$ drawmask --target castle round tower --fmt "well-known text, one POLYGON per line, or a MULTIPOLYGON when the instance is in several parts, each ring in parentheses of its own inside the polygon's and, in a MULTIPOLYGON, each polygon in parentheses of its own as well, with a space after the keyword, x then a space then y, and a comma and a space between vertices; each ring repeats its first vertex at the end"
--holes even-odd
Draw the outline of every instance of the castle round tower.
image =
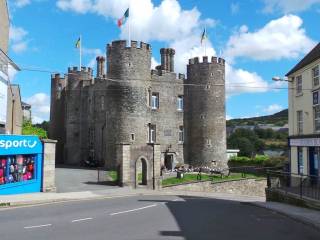
POLYGON ((185 116, 186 138, 185 157, 188 163, 193 166, 202 167, 206 166, 210 167, 227 168, 226 143, 226 130, 225 107, 225 59, 213 57, 208 62, 208 57, 204 56, 202 62, 199 62, 199 58, 190 59, 187 68, 187 81, 185 87, 185 116))
POLYGON ((116 154, 116 143, 130 143, 136 146, 145 146, 147 142, 147 128, 151 118, 148 103, 148 90, 151 85, 151 75, 150 71, 151 65, 151 49, 150 45, 142 42, 138 45, 137 41, 131 41, 131 46, 127 47, 126 41, 115 41, 107 45, 107 77, 108 81, 107 88, 107 102, 108 106, 106 115, 107 117, 107 156, 106 163, 107 167, 113 167, 114 161, 116 154))

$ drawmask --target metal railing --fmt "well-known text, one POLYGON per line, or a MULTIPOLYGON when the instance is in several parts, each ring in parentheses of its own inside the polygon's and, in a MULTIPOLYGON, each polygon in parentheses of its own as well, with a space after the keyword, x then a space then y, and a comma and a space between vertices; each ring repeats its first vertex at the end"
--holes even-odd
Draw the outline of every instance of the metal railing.
POLYGON ((279 189, 287 193, 292 193, 300 196, 300 198, 306 197, 311 199, 320 200, 320 176, 309 175, 297 174, 288 172, 276 171, 267 171, 267 182, 268 188, 273 189, 279 189))

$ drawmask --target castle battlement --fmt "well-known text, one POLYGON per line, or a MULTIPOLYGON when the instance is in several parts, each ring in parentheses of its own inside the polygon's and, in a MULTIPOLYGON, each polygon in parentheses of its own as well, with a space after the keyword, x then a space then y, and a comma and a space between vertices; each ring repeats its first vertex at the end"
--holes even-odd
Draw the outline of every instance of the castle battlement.
POLYGON ((125 40, 116 40, 118 41, 114 41, 110 44, 107 44, 107 48, 108 52, 111 48, 126 49, 139 49, 144 50, 151 51, 151 45, 143 42, 140 42, 138 45, 138 41, 131 41, 131 46, 127 46, 127 41, 125 40))
POLYGON ((189 59, 189 65, 198 64, 208 64, 206 63, 214 64, 219 63, 217 64, 225 65, 225 59, 216 57, 211 57, 210 61, 209 62, 208 56, 203 56, 202 58, 202 62, 199 61, 199 57, 196 57, 189 59))
MULTIPOLYGON (((91 76, 93 72, 92 68, 88 67, 81 67, 81 72, 88 73, 89 73, 91 76)), ((78 67, 74 66, 73 67, 69 67, 68 69, 68 73, 78 73, 80 72, 78 67)))

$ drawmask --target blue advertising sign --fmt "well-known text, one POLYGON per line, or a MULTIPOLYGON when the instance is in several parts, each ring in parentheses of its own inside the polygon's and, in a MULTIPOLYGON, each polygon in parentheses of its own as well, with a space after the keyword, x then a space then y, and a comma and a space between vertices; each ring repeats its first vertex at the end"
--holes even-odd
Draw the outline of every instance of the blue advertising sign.
POLYGON ((17 135, 0 135, 0 155, 6 155, 27 154, 31 154, 42 153, 42 144, 38 137, 37 136, 17 135))
POLYGON ((41 192, 42 172, 43 145, 37 136, 13 135, 0 135, 0 195, 7 194, 14 194, 36 192, 41 192))

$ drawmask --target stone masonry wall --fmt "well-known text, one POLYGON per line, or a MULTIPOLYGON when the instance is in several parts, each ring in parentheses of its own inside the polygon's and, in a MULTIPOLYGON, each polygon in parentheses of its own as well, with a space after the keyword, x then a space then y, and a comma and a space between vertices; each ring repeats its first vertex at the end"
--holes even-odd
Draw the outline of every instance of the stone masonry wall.
POLYGON ((56 191, 55 182, 55 161, 56 145, 57 141, 48 139, 44 139, 43 141, 42 139, 44 149, 43 158, 43 174, 42 191, 45 192, 49 192, 56 191))
POLYGON ((171 186, 162 188, 165 190, 198 191, 207 192, 228 193, 241 195, 252 196, 258 196, 265 197, 265 189, 267 185, 266 180, 245 179, 243 180, 239 180, 220 182, 213 183, 210 181, 206 181, 194 183, 189 183, 171 186))

